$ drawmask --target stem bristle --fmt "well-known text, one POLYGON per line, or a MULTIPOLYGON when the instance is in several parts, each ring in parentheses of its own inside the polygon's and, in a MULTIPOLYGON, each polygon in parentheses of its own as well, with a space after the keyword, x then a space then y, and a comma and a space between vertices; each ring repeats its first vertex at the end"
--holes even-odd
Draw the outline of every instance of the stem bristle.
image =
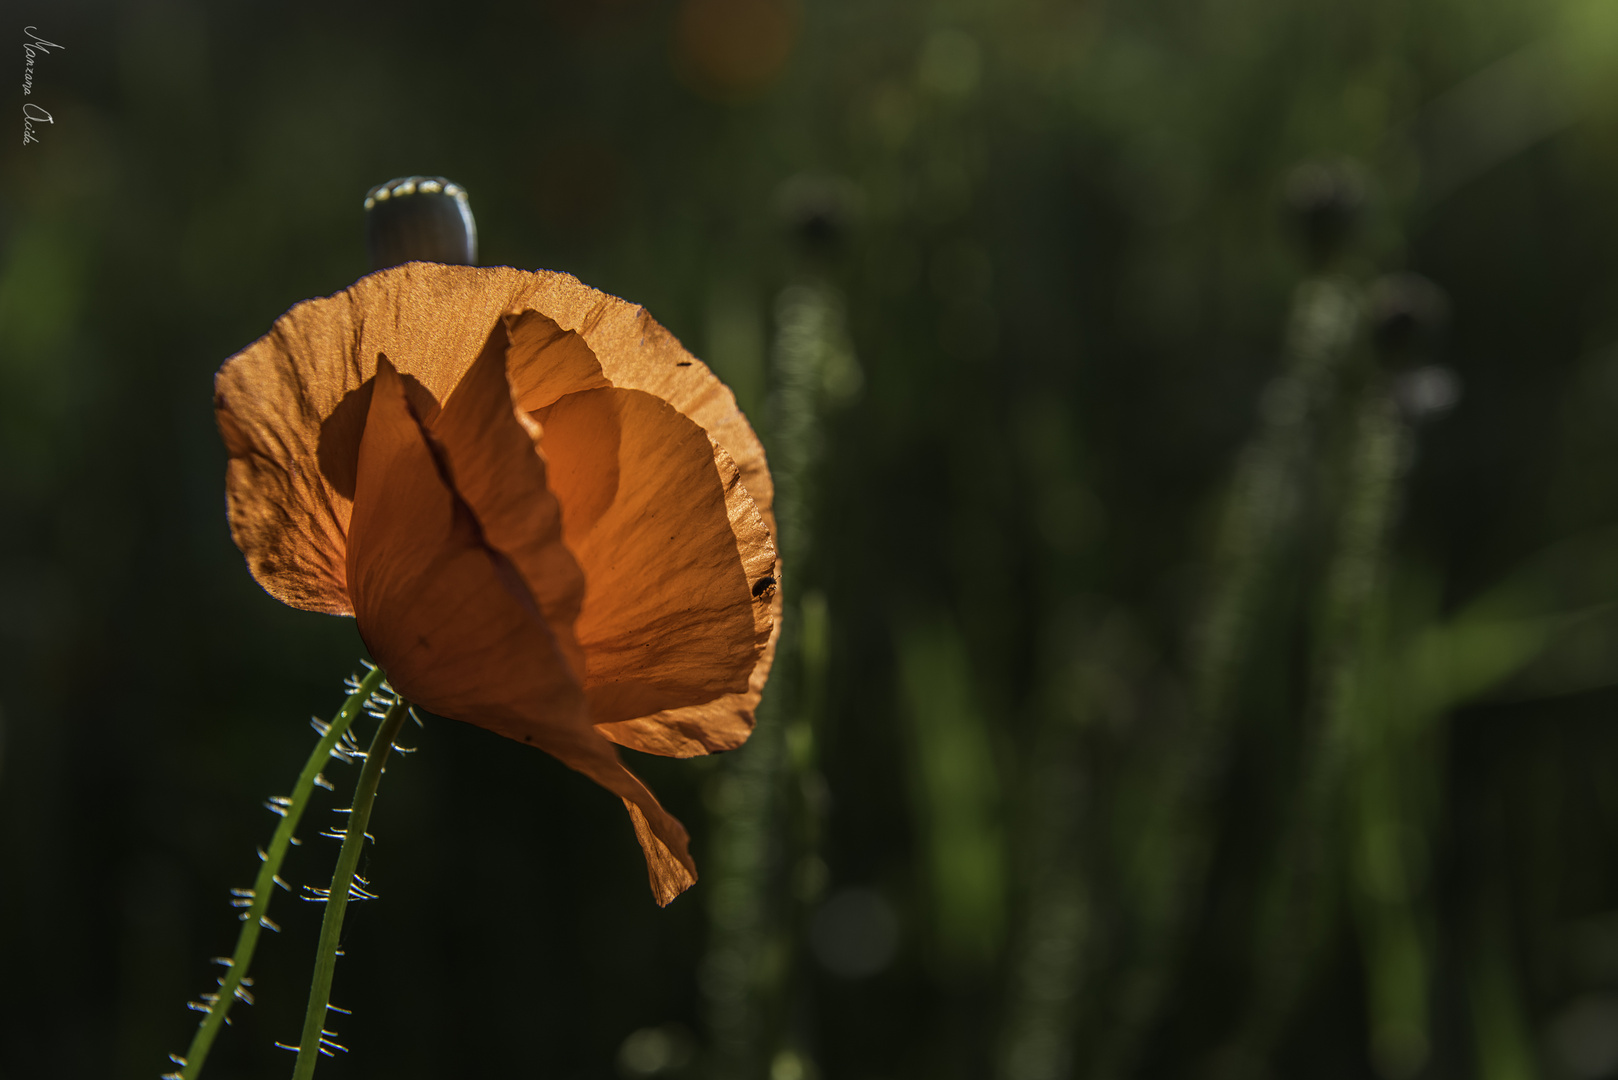
MULTIPOLYGON (((311 1080, 319 1056, 332 1056, 331 1047, 345 1053, 347 1049, 332 1041, 323 1023, 330 1006, 329 998, 337 959, 345 954, 339 945, 344 914, 350 898, 355 898, 356 871, 366 840, 375 841, 366 830, 387 755, 410 706, 395 695, 373 737, 369 750, 360 755, 364 763, 356 787, 347 828, 341 830, 342 845, 329 889, 306 1014, 293 1080, 311 1080)), ((362 898, 370 898, 360 877, 362 898)), ((323 835, 337 836, 337 829, 323 835)))

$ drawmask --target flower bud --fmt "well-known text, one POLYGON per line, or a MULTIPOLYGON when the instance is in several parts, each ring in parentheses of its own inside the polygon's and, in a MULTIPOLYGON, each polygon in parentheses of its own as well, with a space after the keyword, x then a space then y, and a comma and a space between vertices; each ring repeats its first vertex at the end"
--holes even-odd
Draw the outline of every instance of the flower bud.
POLYGON ((372 271, 412 261, 424 261, 455 265, 477 265, 477 230, 464 188, 442 177, 414 176, 397 178, 372 188, 365 197, 366 243, 372 271))

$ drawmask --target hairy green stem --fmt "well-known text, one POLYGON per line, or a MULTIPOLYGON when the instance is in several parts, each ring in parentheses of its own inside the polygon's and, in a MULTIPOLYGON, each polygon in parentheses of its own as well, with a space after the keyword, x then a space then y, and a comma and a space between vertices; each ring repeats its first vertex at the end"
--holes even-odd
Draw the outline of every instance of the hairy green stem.
POLYGON ((342 925, 359 860, 366 838, 366 830, 385 763, 409 709, 409 703, 401 697, 396 699, 386 712, 367 752, 348 817, 348 823, 327 900, 316 957, 315 967, 293 1080, 310 1080, 323 1047, 335 1045, 325 1027, 342 925))
POLYGON ((236 948, 203 1019, 187 1051, 180 1076, 185 1080, 197 1080, 216 1036, 225 1023, 228 1011, 242 988, 261 931, 264 927, 270 896, 279 883, 278 874, 293 835, 310 800, 310 794, 327 759, 373 693, 379 689, 385 677, 380 668, 372 668, 356 686, 309 757, 286 804, 272 801, 271 805, 284 812, 267 850, 250 896, 251 903, 244 915, 236 948))

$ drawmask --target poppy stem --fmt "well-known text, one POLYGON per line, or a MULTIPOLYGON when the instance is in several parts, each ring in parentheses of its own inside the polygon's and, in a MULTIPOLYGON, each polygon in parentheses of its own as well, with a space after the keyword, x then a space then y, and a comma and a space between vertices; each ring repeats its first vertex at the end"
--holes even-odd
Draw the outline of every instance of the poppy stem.
POLYGON ((221 1028, 227 1023, 227 1013, 239 994, 246 995, 243 985, 262 929, 267 925, 266 915, 271 895, 280 883, 278 873, 321 770, 341 739, 386 677, 380 668, 373 668, 357 684, 311 753, 286 803, 273 803, 284 813, 266 851, 262 851, 262 864, 250 896, 251 903, 241 917, 243 922, 234 953, 227 963, 217 992, 207 1004, 206 1014, 187 1051, 180 1077, 184 1080, 196 1080, 221 1028))
POLYGON ((367 835, 366 831, 382 772, 411 704, 397 696, 387 710, 367 751, 349 812, 348 823, 327 899, 316 957, 316 962, 293 1080, 309 1080, 313 1075, 319 1054, 330 1056, 333 1049, 343 1049, 325 1027, 343 920, 367 835))

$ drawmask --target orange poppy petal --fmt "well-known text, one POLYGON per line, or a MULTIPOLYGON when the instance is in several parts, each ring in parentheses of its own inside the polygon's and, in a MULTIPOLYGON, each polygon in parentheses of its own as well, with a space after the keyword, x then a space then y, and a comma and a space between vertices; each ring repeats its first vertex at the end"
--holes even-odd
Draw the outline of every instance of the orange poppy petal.
MULTIPOLYGON (((566 274, 414 263, 373 274, 335 296, 301 303, 278 320, 272 332, 227 362, 215 384, 219 420, 232 457, 227 482, 232 531, 255 576, 272 595, 298 607, 349 614, 344 556, 359 449, 378 354, 385 353, 397 367, 409 402, 426 423, 480 355, 494 325, 505 317, 510 338, 506 362, 513 394, 526 410, 550 405, 564 394, 608 385, 652 392, 706 431, 715 445, 715 468, 723 450, 769 532, 774 533, 773 491, 762 448, 728 390, 640 307, 606 295, 566 274)), ((625 745, 679 757, 733 747, 745 739, 770 666, 780 628, 781 595, 769 599, 771 631, 744 688, 704 702, 604 725, 602 732, 625 745)))
POLYGON ((504 363, 509 340, 504 322, 497 322, 477 360, 463 377, 441 412, 427 427, 454 490, 469 506, 488 546, 511 560, 576 674, 583 672, 583 659, 572 630, 584 595, 584 576, 562 539, 562 517, 556 497, 547 486, 547 464, 534 445, 539 428, 526 429, 514 411, 504 363))
POLYGON ((260 373, 247 365, 226 365, 215 379, 215 416, 229 456, 226 488, 228 517, 232 538, 246 558, 254 578, 276 599, 295 607, 338 615, 352 614, 345 583, 345 538, 317 470, 305 466, 315 458, 319 425, 308 415, 293 373, 275 367, 260 373))
POLYGON ((743 692, 773 629, 769 595, 776 560, 772 540, 733 463, 696 424, 648 393, 605 387, 568 395, 538 413, 551 486, 562 506, 563 537, 584 571, 587 591, 575 630, 585 657, 584 687, 594 721, 608 723, 711 702, 722 695, 743 692))
MULTIPOLYGON (((732 750, 742 745, 753 731, 756 710, 771 669, 782 626, 782 601, 774 573, 778 572, 778 560, 771 567, 755 551, 754 561, 750 565, 755 621, 766 615, 769 623, 768 636, 749 673, 745 689, 721 695, 703 704, 663 710, 654 714, 598 725, 604 735, 618 744, 643 752, 682 758, 732 750)), ((745 525, 736 531, 739 538, 748 533, 745 525)))
POLYGON ((750 495, 773 534, 773 487, 762 446, 726 386, 640 306, 600 292, 569 275, 546 271, 529 275, 499 267, 486 270, 525 276, 527 288, 514 298, 512 310, 538 314, 527 336, 514 330, 509 363, 518 408, 533 411, 545 407, 565 393, 586 388, 579 381, 599 379, 613 386, 644 391, 662 399, 706 431, 732 458, 750 495), (529 342, 546 342, 546 348, 533 349, 529 342), (577 349, 580 343, 590 351, 588 359, 577 349))
MULTIPOLYGON (((412 403, 425 419, 430 403, 447 399, 503 315, 513 317, 508 369, 518 406, 529 411, 551 404, 564 393, 608 384, 653 393, 698 424, 730 455, 773 534, 773 489, 761 445, 726 387, 639 306, 608 295, 559 272, 412 263, 371 274, 340 293, 298 304, 278 319, 271 332, 226 362, 216 381, 216 405, 233 458, 259 453, 290 481, 282 486, 293 518, 272 528, 299 528, 306 517, 317 524, 310 531, 319 543, 346 534, 352 494, 353 466, 365 412, 359 393, 375 373, 376 356, 386 354, 406 381, 412 403)), ((277 597, 313 595, 336 601, 328 551, 311 562, 276 563, 262 583, 277 597)), ((229 482, 233 497, 259 479, 258 473, 237 469, 229 482)), ((248 541, 268 551, 264 530, 247 529, 248 541)), ((248 552, 256 575, 261 562, 248 552)))
MULTIPOLYGON (((707 431, 714 444, 730 457, 770 534, 774 536, 773 485, 761 445, 728 389, 641 307, 603 294, 566 275, 540 274, 519 302, 534 308, 513 319, 508 366, 519 408, 540 410, 565 394, 604 383, 657 395, 707 431)), ((686 757, 732 749, 744 743, 753 728, 755 711, 772 666, 782 622, 782 596, 777 586, 766 588, 772 630, 756 660, 745 690, 720 696, 709 702, 602 725, 603 734, 624 746, 666 756, 686 757)), ((780 582, 779 561, 769 576, 780 582)))
POLYGON ((664 711, 629 720, 601 724, 598 729, 607 738, 620 745, 637 751, 666 757, 687 758, 732 750, 744 744, 753 732, 758 694, 721 695, 708 704, 664 711))
POLYGON ((530 412, 546 407, 567 394, 610 385, 595 354, 576 331, 564 330, 553 320, 539 311, 527 310, 505 317, 509 327, 511 345, 508 365, 512 386, 513 399, 521 410, 530 412))
POLYGON ((385 353, 404 377, 410 401, 424 420, 445 400, 485 344, 491 327, 526 288, 527 275, 516 271, 485 278, 449 278, 437 272, 448 268, 416 263, 368 277, 332 297, 302 302, 278 319, 271 332, 226 362, 216 379, 216 411, 232 460, 226 479, 233 535, 257 580, 269 593, 294 606, 336 614, 352 614, 344 588, 342 556, 353 494, 354 468, 377 356, 385 353))
MULTIPOLYGON (((510 557, 485 543, 486 533, 469 505, 449 486, 408 398, 404 381, 385 357, 379 358, 359 451, 347 557, 347 577, 361 636, 402 695, 430 710, 542 748, 634 805, 631 815, 644 850, 654 895, 662 905, 696 879, 683 828, 618 760, 614 749, 589 723, 584 696, 557 641, 510 557)), ((505 423, 523 431, 507 405, 505 423)), ((519 451, 532 459, 531 444, 519 451)))

